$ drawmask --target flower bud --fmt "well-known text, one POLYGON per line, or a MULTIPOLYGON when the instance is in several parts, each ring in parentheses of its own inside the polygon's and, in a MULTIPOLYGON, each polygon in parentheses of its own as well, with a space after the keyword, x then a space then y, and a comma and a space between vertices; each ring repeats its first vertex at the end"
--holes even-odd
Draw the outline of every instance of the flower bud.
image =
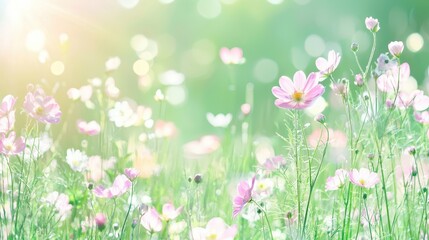
POLYGON ((194 177, 194 182, 198 184, 202 182, 203 180, 202 175, 200 174, 196 174, 194 177))
POLYGON ((363 86, 364 82, 363 83, 363 78, 361 74, 356 74, 355 76, 355 80, 354 82, 356 86, 363 86))
POLYGON ((324 124, 326 119, 325 115, 321 113, 320 113, 313 119, 316 121, 322 124, 324 124))
POLYGON ((395 41, 388 44, 389 53, 390 51, 391 55, 396 57, 399 58, 402 53, 404 49, 404 45, 402 41, 395 41))
POLYGON ((372 17, 367 17, 365 20, 365 24, 367 29, 374 33, 378 32, 380 28, 379 26, 379 22, 378 19, 376 19, 372 17))
POLYGON ((107 220, 106 216, 102 213, 97 213, 95 217, 95 222, 98 230, 103 231, 105 229, 107 220))
POLYGON ((354 43, 351 44, 351 49, 353 52, 357 52, 359 49, 359 44, 354 42, 354 43))

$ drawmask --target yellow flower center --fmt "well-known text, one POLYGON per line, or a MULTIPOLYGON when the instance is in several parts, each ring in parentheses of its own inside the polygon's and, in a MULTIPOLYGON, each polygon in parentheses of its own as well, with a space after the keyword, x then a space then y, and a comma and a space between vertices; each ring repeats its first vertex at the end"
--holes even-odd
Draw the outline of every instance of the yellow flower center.
POLYGON ((303 93, 299 91, 295 91, 292 95, 292 99, 297 102, 298 102, 302 101, 303 93))
POLYGON ((207 235, 206 238, 208 240, 216 240, 217 238, 217 234, 215 233, 211 233, 207 235))
POLYGON ((41 115, 43 115, 44 109, 42 106, 37 106, 35 109, 35 113, 40 116, 41 115))
POLYGON ((365 180, 364 179, 360 179, 359 182, 363 187, 365 184, 365 180))

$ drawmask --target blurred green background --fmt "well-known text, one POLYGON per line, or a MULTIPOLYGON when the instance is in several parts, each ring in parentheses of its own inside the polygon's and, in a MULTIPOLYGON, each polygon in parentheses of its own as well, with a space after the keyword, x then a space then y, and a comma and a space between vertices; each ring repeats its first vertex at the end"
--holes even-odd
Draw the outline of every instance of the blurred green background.
MULTIPOLYGON (((365 28, 364 17, 371 16, 379 19, 381 29, 378 34, 376 55, 388 51, 387 44, 391 41, 400 40, 407 44, 403 59, 411 64, 411 75, 422 85, 428 77, 429 54, 429 2, 424 0, 393 1, 389 0, 370 1, 290 0, 87 0, 0 0, 0 97, 10 93, 19 97, 19 106, 23 101, 27 84, 40 84, 57 98, 64 112, 70 107, 71 101, 65 96, 69 87, 80 87, 96 76, 106 80, 105 61, 110 57, 119 56, 122 65, 112 75, 121 91, 120 99, 131 98, 140 104, 153 107, 155 117, 174 121, 180 130, 180 141, 188 141, 216 131, 206 120, 206 113, 233 113, 236 118, 242 105, 246 100, 246 86, 253 85, 252 131, 256 134, 273 136, 277 128, 276 124, 283 116, 282 111, 274 107, 271 89, 282 75, 292 76, 295 71, 301 69, 307 73, 317 70, 313 62, 320 56, 327 56, 327 52, 332 49, 341 52, 342 58, 339 69, 335 74, 336 78, 346 77, 350 79, 357 70, 352 53, 349 48, 352 41, 361 44, 358 54, 363 65, 367 61, 371 45, 371 33, 365 28), (185 100, 177 105, 167 104, 165 114, 157 117, 159 104, 152 99, 157 89, 167 90, 159 81, 159 75, 168 70, 175 70, 185 75, 185 81, 181 89, 185 91, 185 100), (134 63, 141 58, 131 46, 131 39, 139 33, 152 43, 148 45, 149 53, 138 76, 133 69, 134 63), (242 47, 246 61, 244 65, 225 66, 219 59, 220 47, 242 47), (235 91, 229 90, 232 76, 237 84, 235 91), (59 66, 60 70, 54 74, 52 69, 59 66)), ((80 116, 65 116, 64 121, 73 121, 80 116)), ((79 114, 89 114, 88 110, 79 114)), ((324 97, 329 100, 328 93, 324 97)))

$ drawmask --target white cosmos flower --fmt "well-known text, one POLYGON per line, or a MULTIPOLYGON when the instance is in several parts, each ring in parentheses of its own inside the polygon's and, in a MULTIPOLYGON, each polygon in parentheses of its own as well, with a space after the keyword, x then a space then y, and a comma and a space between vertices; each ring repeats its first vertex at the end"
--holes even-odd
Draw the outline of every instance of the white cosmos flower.
POLYGON ((87 155, 79 150, 72 149, 68 149, 67 151, 66 160, 72 170, 80 172, 84 171, 87 167, 88 159, 87 155))
POLYGON ((108 59, 105 64, 106 71, 112 71, 117 70, 121 63, 121 61, 119 57, 112 57, 108 59))
POLYGON ((232 116, 230 113, 226 114, 219 114, 215 115, 212 113, 207 113, 207 119, 210 124, 215 127, 220 127, 225 128, 229 125, 232 120, 232 116))
POLYGON ((114 108, 109 110, 108 114, 109 116, 110 121, 114 122, 116 127, 128 127, 132 126, 137 122, 138 118, 137 114, 136 114, 127 101, 123 101, 119 102, 116 102, 114 108))

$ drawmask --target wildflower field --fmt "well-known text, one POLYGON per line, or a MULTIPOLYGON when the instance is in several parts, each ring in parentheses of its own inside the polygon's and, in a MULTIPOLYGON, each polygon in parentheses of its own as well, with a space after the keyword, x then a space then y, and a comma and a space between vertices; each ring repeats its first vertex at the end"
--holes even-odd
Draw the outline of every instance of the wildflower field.
POLYGON ((0 8, 0 239, 148 239, 153 240, 314 239, 429 239, 429 37, 429 4, 425 1, 229 0, 1 0, 0 8))

